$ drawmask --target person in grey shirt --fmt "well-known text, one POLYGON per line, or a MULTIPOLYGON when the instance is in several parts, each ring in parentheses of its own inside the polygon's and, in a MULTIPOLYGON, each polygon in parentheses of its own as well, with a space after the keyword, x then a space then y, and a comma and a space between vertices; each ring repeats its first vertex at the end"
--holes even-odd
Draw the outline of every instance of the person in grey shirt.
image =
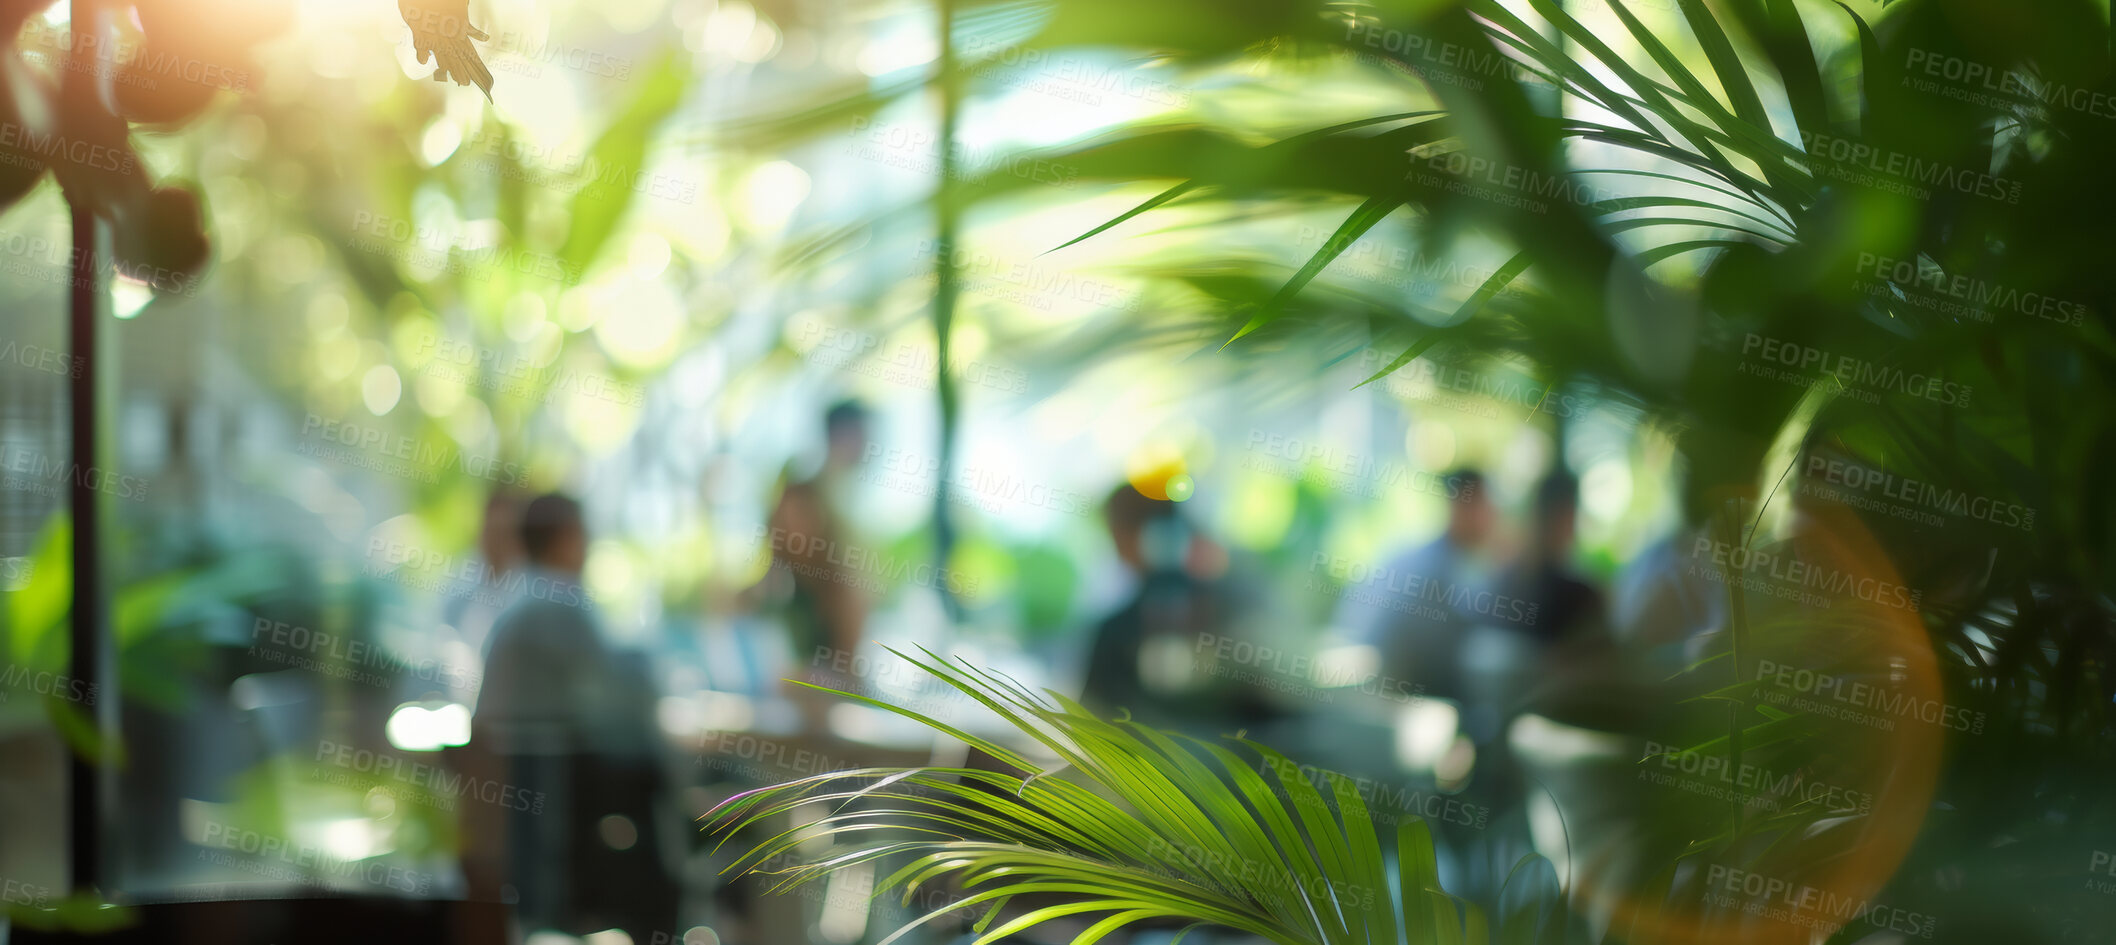
POLYGON ((607 645, 593 603, 581 583, 589 541, 579 504, 569 497, 553 493, 535 498, 522 510, 521 533, 528 566, 520 576, 517 601, 493 623, 482 684, 473 716, 473 740, 488 772, 506 779, 505 797, 530 799, 526 804, 505 804, 486 835, 503 841, 504 853, 489 863, 502 876, 499 897, 515 904, 525 932, 547 927, 574 934, 614 927, 628 928, 638 939, 673 921, 674 891, 655 839, 665 772, 654 714, 654 689, 639 658, 607 645))
POLYGON ((522 536, 528 567, 516 586, 517 600, 494 621, 488 645, 484 678, 473 721, 496 741, 494 749, 506 754, 576 752, 596 744, 595 733, 607 725, 611 662, 592 605, 580 581, 586 558, 587 536, 576 501, 554 493, 534 499, 522 512, 522 536))
POLYGON ((1423 694, 1453 696, 1459 688, 1461 638, 1473 624, 1477 603, 1489 602, 1490 566, 1485 559, 1498 515, 1486 492, 1484 476, 1474 469, 1458 469, 1445 476, 1450 515, 1444 533, 1429 544, 1399 553, 1378 568, 1353 574, 1341 591, 1342 599, 1332 623, 1352 643, 1374 647, 1379 657, 1379 673, 1394 684, 1412 684, 1423 694))

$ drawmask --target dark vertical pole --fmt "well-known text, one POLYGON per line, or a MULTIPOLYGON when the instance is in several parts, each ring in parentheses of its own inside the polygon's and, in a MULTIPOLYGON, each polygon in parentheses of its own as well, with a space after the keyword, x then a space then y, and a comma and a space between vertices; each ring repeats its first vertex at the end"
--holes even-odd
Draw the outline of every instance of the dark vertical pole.
POLYGON ((78 749, 69 756, 69 797, 70 880, 75 893, 96 892, 103 877, 103 822, 112 785, 104 761, 117 734, 115 694, 110 685, 106 603, 101 570, 102 494, 94 485, 100 481, 101 459, 100 388, 106 367, 98 343, 98 325, 104 304, 103 261, 108 246, 103 226, 89 206, 73 206, 69 342, 73 358, 69 402, 72 461, 69 495, 72 529, 69 675, 87 684, 93 729, 93 754, 78 749))
MULTIPOLYGON (((69 754, 69 878, 75 894, 107 895, 105 827, 115 784, 106 763, 118 732, 102 554, 104 497, 97 488, 104 465, 103 389, 112 373, 98 333, 107 298, 105 275, 111 249, 110 227, 95 213, 93 188, 67 192, 71 213, 72 241, 68 343, 73 358, 69 396, 71 467, 69 502, 72 530, 69 674, 86 685, 89 739, 69 754)), ((73 128, 123 131, 125 125, 109 113, 92 76, 108 75, 109 12, 90 0, 70 0, 70 23, 72 55, 83 55, 82 33, 89 30, 98 59, 96 71, 69 70, 60 87, 64 120, 73 128)))
MULTIPOLYGON (((937 239, 934 321, 936 336, 936 389, 940 414, 938 462, 940 480, 936 483, 934 516, 936 573, 944 573, 955 539, 951 513, 950 479, 954 470, 959 417, 959 395, 951 370, 952 323, 960 290, 960 277, 954 263, 960 217, 956 181, 961 171, 955 144, 961 97, 961 87, 952 35, 955 19, 955 0, 938 0, 940 120, 940 177, 936 189, 937 239)), ((933 582, 951 618, 960 618, 960 604, 942 580, 933 582)))

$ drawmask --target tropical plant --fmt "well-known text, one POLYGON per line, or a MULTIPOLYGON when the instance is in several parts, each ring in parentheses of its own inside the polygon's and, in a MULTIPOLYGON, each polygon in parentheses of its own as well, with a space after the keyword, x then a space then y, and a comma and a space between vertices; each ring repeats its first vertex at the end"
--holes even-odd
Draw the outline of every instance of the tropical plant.
MULTIPOLYGON (((1078 0, 1031 12, 1019 4, 969 5, 959 17, 985 41, 956 68, 970 74, 1028 50, 1124 48, 1261 102, 1275 85, 1330 79, 1360 94, 1309 97, 1284 128, 1242 120, 1240 108, 1155 116, 1037 156, 1146 198, 1075 240, 1112 240, 1167 219, 1132 268, 1177 288, 1220 327, 1158 337, 1273 364, 1333 362, 1377 350, 1375 381, 1421 358, 1527 362, 1550 393, 1576 390, 1672 430, 1688 470, 1691 515, 1729 546, 1759 547, 1784 536, 1793 506, 1827 520, 1839 563, 1922 592, 1913 619, 1824 634, 1834 641, 1878 641, 1888 660, 1850 656, 1859 645, 1808 651, 1813 671, 1887 682, 1913 666, 1917 687, 1989 722, 1897 773, 1936 783, 1901 799, 1916 839, 1892 828, 1865 880, 1948 909, 1940 935, 1972 938, 1998 921, 2079 933, 2091 894, 2038 895, 2051 861, 2088 861, 2083 839, 2111 824, 2094 787, 2116 773, 2109 714, 2116 691, 2116 615, 2107 597, 2116 527, 2104 482, 2116 456, 2108 404, 2116 403, 2106 228, 2078 224, 2116 206, 2116 186, 2094 168, 2116 139, 2108 7, 2075 1, 2009 5, 1949 0, 1831 4, 1775 0, 1574 3, 1484 0, 1137 5, 1078 0), (1402 240, 1428 272, 1491 271, 1479 285, 1333 286, 1330 265, 1365 240, 1402 240), (1343 215, 1322 247, 1288 263, 1228 253, 1224 234, 1276 220, 1288 227, 1321 206, 1343 215), (1815 461, 1883 472, 1921 498, 1902 509, 1810 485, 1815 461)), ((1729 586, 1732 650, 1688 673, 1709 699, 1661 739, 1742 766, 1758 748, 1814 735, 1818 717, 1762 704, 1758 661, 1830 626, 1811 609, 1766 606, 1729 586)), ((1857 828, 1871 816, 1807 809, 1727 831, 1679 820, 1668 856, 1745 863, 1760 845, 1857 828)), ((731 130, 768 139, 884 107, 912 82, 731 130)), ((1038 182, 998 170, 962 183, 956 200, 984 206, 1034 193, 1038 182)), ((1578 719, 1580 723, 1638 734, 1637 718, 1578 719)))
POLYGON ((1307 768, 1238 733, 1218 742, 1152 728, 1124 718, 1106 722, 1057 692, 1033 693, 1012 680, 925 652, 925 659, 897 654, 996 713, 1059 760, 1041 765, 1025 752, 904 708, 849 693, 838 695, 910 718, 988 755, 999 767, 862 768, 828 773, 743 792, 705 817, 726 841, 757 825, 775 831, 726 869, 780 875, 774 890, 791 889, 859 864, 894 869, 874 885, 875 894, 939 904, 883 941, 890 942, 929 921, 974 915, 980 944, 1067 919, 1093 918, 1071 941, 1086 945, 1132 925, 1172 921, 1184 931, 1214 925, 1278 943, 1396 942, 1400 931, 1415 942, 1555 942, 1577 934, 1546 864, 1531 856, 1515 867, 1496 922, 1479 906, 1442 890, 1427 823, 1410 816, 1389 832, 1371 815, 1353 778, 1307 768), (785 825, 785 816, 820 806, 831 812, 785 825), (804 856, 827 842, 829 853, 804 856))
MULTIPOLYGON (((1334 194, 1359 203, 1324 247, 1279 286, 1259 280, 1223 294, 1234 337, 1277 347, 1310 335, 1336 346, 1394 342, 1383 374, 1424 355, 1519 353, 1548 378, 1633 405, 1677 430, 1694 491, 1745 497, 1729 518, 1729 543, 1768 542, 1783 509, 1842 513, 1835 534, 1873 533, 1852 560, 1924 594, 1909 636, 1867 628, 1839 640, 1903 642, 1937 658, 1864 663, 1840 647, 1808 648, 1801 659, 1818 671, 1879 681, 1923 665, 1946 701, 1992 721, 1979 735, 1951 731, 1933 798, 1848 818, 1810 809, 1796 822, 1692 832, 1686 850, 1744 863, 1755 839, 1809 838, 1906 812, 1923 837, 1895 834, 1867 882, 1893 876, 1890 896, 1936 903, 1963 936, 2028 902, 2022 920, 2054 935, 2093 911, 2089 900, 2034 893, 2037 874, 2089 855, 2074 837, 2109 824, 2091 786, 2111 773, 2110 707, 2116 626, 2105 594, 2111 530, 2100 473, 2108 469, 2111 287, 2098 273, 2105 236, 2072 222, 2109 205, 2109 182, 2084 170, 2112 141, 2109 53, 2080 39, 2110 32, 2107 9, 2078 4, 1892 3, 1882 10, 1758 0, 1682 0, 1666 11, 1610 0, 1592 28, 1581 5, 1471 3, 1320 5, 1310 15, 1338 27, 1320 40, 1396 66, 1435 106, 1355 120, 1258 145, 1204 129, 1132 128, 1055 158, 1179 181, 1133 213, 1210 201, 1247 216, 1259 201, 1334 194), (1399 305, 1397 314, 1343 318, 1324 303, 1302 311, 1294 293, 1398 207, 1409 207, 1426 253, 1509 252, 1511 261, 1449 315, 1399 305), (1921 521, 1858 494, 1838 507, 1810 470, 1842 460, 1919 486, 1921 521), (1763 350, 1800 352, 1792 379, 1763 350), (2003 521, 1975 515, 1976 505, 2011 507, 2003 521)), ((1795 652, 1819 613, 1761 606, 1730 587, 1734 652, 1691 673, 1729 687, 1714 694, 1722 732, 1690 737, 1738 769, 1758 746, 1815 728, 1813 713, 1786 718, 1760 700, 1759 658, 1795 652)), ((1304 15, 1250 38, 1309 32, 1304 15)), ((1925 778, 1923 764, 1904 763, 1901 778, 1925 778)))

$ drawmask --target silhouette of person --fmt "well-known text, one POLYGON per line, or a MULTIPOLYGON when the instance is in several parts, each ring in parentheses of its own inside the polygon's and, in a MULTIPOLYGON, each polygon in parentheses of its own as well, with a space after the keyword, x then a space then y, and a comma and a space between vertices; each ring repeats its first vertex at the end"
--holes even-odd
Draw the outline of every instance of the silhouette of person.
POLYGON ((496 619, 487 648, 486 682, 473 717, 510 751, 575 751, 589 745, 608 694, 601 690, 610 658, 581 579, 587 556, 588 539, 579 504, 564 495, 550 494, 534 498, 522 511, 521 534, 528 570, 519 587, 523 596, 496 619))
POLYGON ((605 642, 592 601, 581 584, 589 542, 580 504, 565 495, 547 494, 530 501, 521 512, 521 535, 527 566, 518 601, 494 623, 473 724, 473 743, 480 743, 485 775, 500 782, 465 796, 465 807, 499 809, 505 876, 524 929, 551 928, 579 934, 620 926, 639 938, 672 926, 676 891, 660 852, 657 809, 665 771, 659 752, 652 683, 638 654, 618 652, 605 642))
POLYGON ((1593 671, 1606 671, 1607 616, 1603 593, 1579 577, 1569 562, 1577 541, 1578 481, 1561 468, 1539 482, 1532 507, 1527 547, 1498 583, 1498 599, 1504 602, 1478 630, 1465 654, 1464 673, 1469 694, 1464 707, 1464 729, 1476 741, 1485 796, 1505 809, 1521 802, 1522 773, 1507 737, 1513 721, 1526 711, 1549 714, 1593 691, 1593 671))
POLYGON ((1273 712, 1251 688, 1221 679, 1201 678, 1197 658, 1202 642, 1236 633, 1233 616, 1240 605, 1235 590, 1205 575, 1225 552, 1191 527, 1176 502, 1148 497, 1127 483, 1114 489, 1104 506, 1105 520, 1117 556, 1138 583, 1126 603, 1101 621, 1090 645, 1081 704, 1109 718, 1125 711, 1143 723, 1208 735, 1252 724, 1270 716, 1273 712))
POLYGON ((1713 538, 1714 500, 1686 474, 1680 474, 1675 490, 1682 498, 1683 522, 1629 561, 1617 577, 1611 597, 1611 630, 1617 642, 1654 664, 1663 678, 1704 657, 1704 646, 1727 622, 1727 596, 1724 586, 1685 566, 1698 538, 1713 538))
POLYGON ((790 576, 792 591, 787 607, 789 639, 796 660, 814 662, 819 649, 826 647, 837 653, 855 653, 862 637, 868 604, 859 579, 845 564, 850 530, 842 516, 843 494, 853 488, 868 442, 868 411, 855 401, 843 401, 830 407, 825 416, 826 453, 821 469, 809 479, 787 483, 769 519, 774 571, 790 576))
POLYGON ((1534 506, 1531 540, 1524 556, 1509 572, 1502 584, 1511 597, 1529 602, 1534 610, 1531 618, 1501 621, 1527 633, 1545 647, 1605 628, 1606 610, 1602 593, 1578 577, 1569 563, 1575 546, 1578 505, 1578 482, 1563 470, 1551 473, 1539 485, 1534 506))
MULTIPOLYGON (((478 538, 477 584, 455 589, 442 604, 442 621, 481 663, 495 620, 516 602, 519 583, 507 579, 526 559, 521 539, 521 515, 529 497, 512 489, 500 488, 488 497, 478 538)), ((477 687, 471 684, 463 695, 474 701, 477 687)), ((477 666, 470 666, 464 674, 474 682, 477 666)))
POLYGON ((1347 585, 1333 625, 1352 642, 1373 647, 1378 655, 1379 671, 1394 686, 1433 695, 1457 694, 1461 639, 1482 604, 1491 602, 1486 556, 1496 524, 1496 512, 1485 489, 1485 476, 1475 469, 1461 468, 1447 473, 1443 480, 1449 504, 1447 528, 1436 540, 1388 559, 1382 567, 1347 585))

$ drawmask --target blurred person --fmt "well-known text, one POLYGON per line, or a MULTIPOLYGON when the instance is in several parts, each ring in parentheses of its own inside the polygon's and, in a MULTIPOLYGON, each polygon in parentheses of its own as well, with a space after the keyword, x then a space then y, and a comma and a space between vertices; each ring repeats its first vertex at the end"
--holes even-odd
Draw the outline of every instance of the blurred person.
POLYGON ((1510 596, 1527 602, 1532 612, 1527 618, 1504 621, 1546 647, 1606 629, 1606 606, 1602 592, 1580 578, 1570 563, 1577 543, 1578 481, 1562 469, 1545 477, 1537 489, 1529 543, 1520 561, 1510 568, 1500 584, 1510 596))
POLYGON ((1505 738, 1514 719, 1531 710, 1553 711, 1559 701, 1577 701, 1581 690, 1598 685, 1597 675, 1606 668, 1606 608, 1602 593, 1579 576, 1570 563, 1577 544, 1578 482, 1562 467, 1545 476, 1538 485, 1532 505, 1526 547, 1498 580, 1493 619, 1479 623, 1463 654, 1465 693, 1462 726, 1477 747, 1485 796, 1505 808, 1519 802, 1520 771, 1505 738))
POLYGON ((400 676, 399 702, 424 701, 439 698, 461 705, 475 705, 478 697, 486 648, 494 622, 519 600, 524 583, 519 572, 525 561, 520 535, 522 510, 529 496, 504 486, 487 495, 475 555, 464 569, 449 568, 449 575, 474 574, 476 579, 451 579, 438 606, 437 629, 429 641, 431 663, 400 676))
POLYGON ((470 649, 482 659, 494 621, 517 601, 519 584, 507 578, 527 562, 521 536, 522 513, 529 497, 514 489, 503 487, 494 490, 487 499, 477 542, 477 558, 474 564, 479 580, 475 586, 455 589, 444 603, 442 619, 470 649))
POLYGON ((1091 640, 1081 703, 1107 718, 1124 711, 1140 722, 1208 735, 1255 723, 1269 713, 1250 688, 1222 679, 1200 679, 1200 642, 1235 634, 1237 603, 1234 590, 1211 578, 1224 569, 1226 551, 1194 530, 1175 501, 1148 497, 1128 483, 1117 486, 1104 504, 1105 521, 1116 555, 1135 584, 1125 603, 1099 623, 1091 640))
POLYGON ((587 558, 588 537, 578 502, 556 493, 537 497, 524 507, 520 523, 521 543, 527 565, 522 597, 497 618, 488 643, 486 665, 487 685, 478 702, 475 718, 498 738, 516 745, 549 744, 567 751, 588 744, 608 694, 600 690, 610 658, 590 602, 580 582, 587 558))
POLYGON ((1668 662, 1671 670, 1694 661, 1695 641, 1725 624, 1725 592, 1719 585, 1695 574, 1683 566, 1698 538, 1711 534, 1705 525, 1681 525, 1652 544, 1625 565, 1612 588, 1611 623, 1617 642, 1668 662))
POLYGON ((1698 541, 1718 538, 1730 515, 1735 523, 1745 521, 1742 502, 1728 503, 1730 489, 1701 489, 1688 473, 1677 471, 1675 492, 1681 497, 1682 522, 1635 557, 1617 575, 1611 594, 1611 627, 1616 643, 1666 677, 1703 658, 1710 644, 1727 623, 1728 603, 1724 585, 1705 576, 1696 566, 1694 555, 1698 541))
POLYGON ((520 599, 494 623, 473 722, 473 775, 494 788, 464 797, 466 852, 482 841, 483 890, 515 905, 524 930, 547 928, 578 934, 623 927, 638 938, 673 926, 676 890, 660 851, 661 795, 665 779, 652 682, 639 655, 620 651, 607 643, 591 600, 581 583, 590 543, 580 504, 555 492, 537 497, 522 507, 520 536, 526 567, 520 599))
POLYGON ((826 449, 822 467, 812 478, 787 482, 768 521, 774 576, 790 579, 790 594, 786 606, 788 631, 793 657, 803 665, 813 664, 823 647, 838 653, 855 653, 862 638, 868 604, 860 578, 847 564, 847 547, 852 531, 844 513, 867 449, 869 417, 866 407, 849 399, 831 406, 824 418, 826 449))
POLYGON ((1489 553, 1498 518, 1481 471, 1464 467, 1448 472, 1443 480, 1449 505, 1446 529, 1435 541, 1392 557, 1368 579, 1347 585, 1332 625, 1352 643, 1372 647, 1378 658, 1377 672, 1392 685, 1428 695, 1451 696, 1457 693, 1461 639, 1490 585, 1489 553))

